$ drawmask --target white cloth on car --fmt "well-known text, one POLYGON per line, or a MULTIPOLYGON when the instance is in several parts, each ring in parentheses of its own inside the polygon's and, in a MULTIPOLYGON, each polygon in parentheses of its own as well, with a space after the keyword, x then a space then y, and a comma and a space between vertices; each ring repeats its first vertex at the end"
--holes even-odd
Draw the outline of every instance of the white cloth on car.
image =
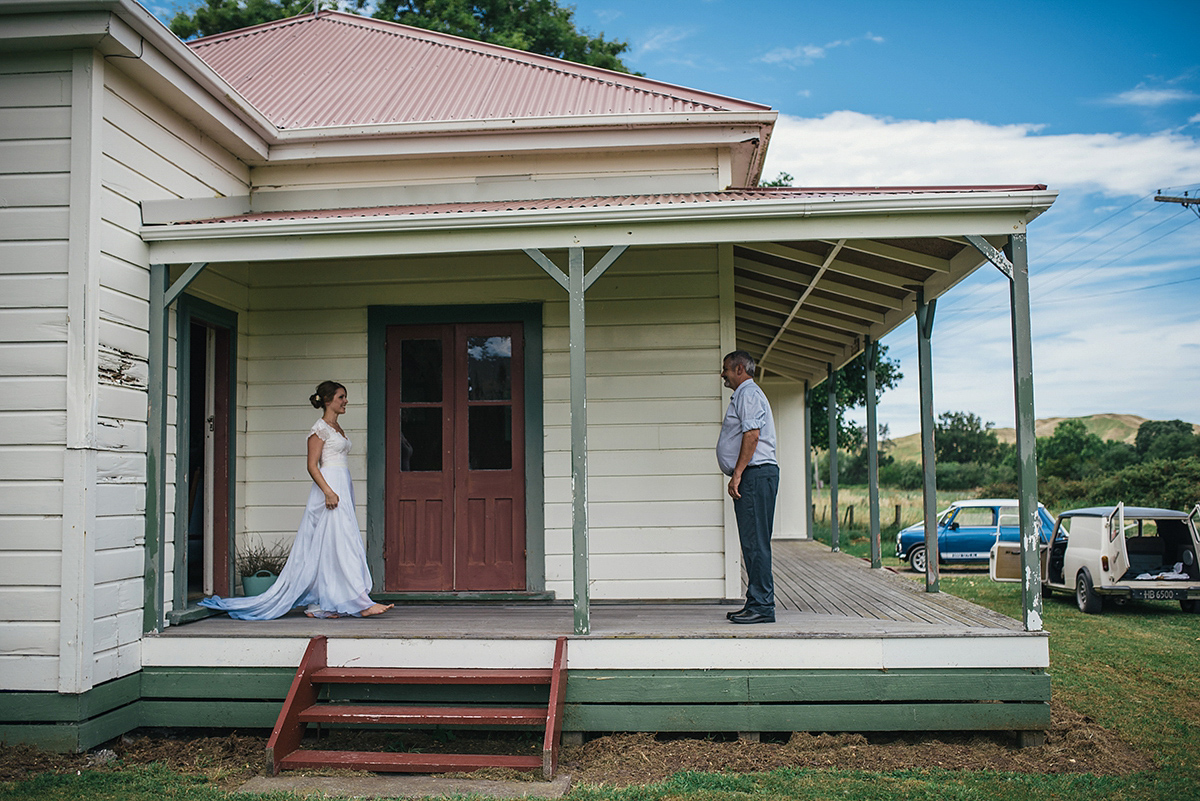
POLYGON ((1136 577, 1136 580, 1185 580, 1191 577, 1183 571, 1184 565, 1181 561, 1174 564, 1172 571, 1165 571, 1153 574, 1148 572, 1140 574, 1136 577))

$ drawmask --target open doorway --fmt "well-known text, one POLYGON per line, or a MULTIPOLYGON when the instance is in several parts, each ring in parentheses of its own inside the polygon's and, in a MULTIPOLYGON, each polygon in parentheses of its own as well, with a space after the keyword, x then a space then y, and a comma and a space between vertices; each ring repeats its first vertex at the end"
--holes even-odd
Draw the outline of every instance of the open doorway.
POLYGON ((181 611, 193 606, 203 597, 215 594, 225 596, 234 594, 233 565, 232 415, 237 403, 234 397, 236 314, 186 295, 181 301, 178 320, 178 407, 177 496, 176 500, 175 609, 181 611))

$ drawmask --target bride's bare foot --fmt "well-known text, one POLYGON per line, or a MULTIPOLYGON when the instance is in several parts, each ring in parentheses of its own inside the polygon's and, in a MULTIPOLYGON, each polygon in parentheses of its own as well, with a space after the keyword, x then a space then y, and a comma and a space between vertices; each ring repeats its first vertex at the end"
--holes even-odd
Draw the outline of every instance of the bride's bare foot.
POLYGON ((378 615, 394 607, 394 604, 383 605, 378 603, 376 603, 359 613, 364 617, 378 615))
POLYGON ((335 619, 340 617, 339 613, 325 612, 321 614, 316 614, 306 611, 305 615, 310 618, 331 619, 335 619))

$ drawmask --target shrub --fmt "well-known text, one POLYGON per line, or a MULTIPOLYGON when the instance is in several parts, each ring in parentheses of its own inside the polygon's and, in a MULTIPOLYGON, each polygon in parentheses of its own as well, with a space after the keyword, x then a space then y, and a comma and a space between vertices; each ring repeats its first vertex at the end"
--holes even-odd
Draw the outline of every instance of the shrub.
POLYGON ((893 463, 880 467, 879 475, 880 485, 905 490, 911 490, 920 489, 923 485, 923 475, 921 466, 915 462, 907 461, 893 463))
MULTIPOLYGON (((1200 500, 1200 456, 1186 459, 1153 461, 1130 466, 1113 474, 1076 480, 1070 480, 1054 477, 1039 477, 1038 500, 1048 507, 1057 510, 1097 505, 1113 505, 1119 502, 1132 506, 1144 506, 1187 510, 1200 500)), ((1017 485, 1014 481, 993 483, 980 489, 978 497, 1016 497, 1017 485)))
POLYGON ((1185 459, 1151 461, 1132 466, 1096 481, 1086 495, 1087 503, 1094 505, 1107 505, 1123 502, 1127 504, 1185 510, 1200 501, 1200 457, 1193 456, 1185 459))
POLYGON ((987 466, 974 462, 950 462, 936 464, 936 484, 939 489, 954 490, 962 490, 974 488, 987 483, 991 471, 987 466))

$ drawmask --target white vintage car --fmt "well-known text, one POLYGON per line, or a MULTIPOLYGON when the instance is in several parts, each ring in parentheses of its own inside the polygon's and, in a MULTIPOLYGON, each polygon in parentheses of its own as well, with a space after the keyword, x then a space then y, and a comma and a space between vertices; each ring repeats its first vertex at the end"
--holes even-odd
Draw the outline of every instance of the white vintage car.
MULTIPOLYGON (((1120 604, 1132 600, 1177 600, 1185 612, 1200 612, 1200 565, 1196 562, 1200 549, 1200 504, 1190 514, 1173 510, 1118 506, 1073 509, 1058 515, 1049 545, 1041 544, 1041 563, 1043 591, 1048 597, 1054 590, 1074 592, 1079 609, 1088 614, 1101 613, 1106 597, 1120 604)), ((993 581, 1021 581, 1020 543, 998 542, 990 551, 989 566, 993 581)))

